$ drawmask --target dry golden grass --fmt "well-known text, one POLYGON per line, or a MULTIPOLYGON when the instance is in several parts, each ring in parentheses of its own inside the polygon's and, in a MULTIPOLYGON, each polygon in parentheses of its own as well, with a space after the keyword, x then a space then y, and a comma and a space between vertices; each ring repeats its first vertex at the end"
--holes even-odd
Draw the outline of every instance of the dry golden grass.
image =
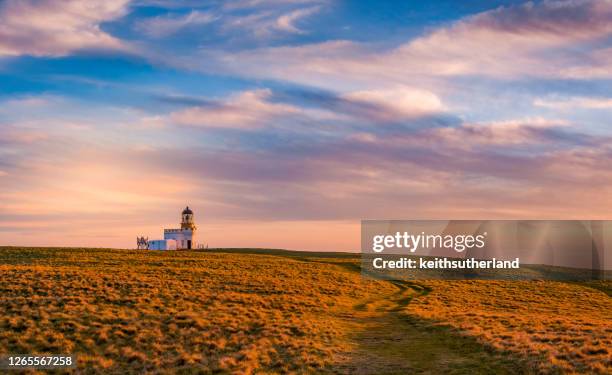
POLYGON ((407 313, 455 327, 465 334, 476 337, 483 343, 502 351, 510 351, 532 359, 538 371, 546 373, 612 373, 612 300, 605 291, 612 287, 612 282, 606 281, 585 284, 544 281, 436 281, 418 282, 431 290, 426 296, 414 299, 406 309, 407 313))
POLYGON ((351 256, 261 251, 257 254, 210 252, 160 252, 82 249, 0 248, 0 353, 77 353, 80 373, 141 373, 145 372, 222 373, 419 373, 482 374, 549 373, 612 373, 611 282, 571 283, 527 281, 437 281, 395 282, 366 280, 359 275, 359 257, 351 256))
POLYGON ((329 369, 336 355, 347 351, 345 324, 342 315, 362 299, 394 288, 387 283, 362 280, 359 274, 328 264, 311 263, 273 256, 240 254, 59 249, 10 249, 0 249, 0 351, 6 353, 78 353, 79 368, 87 372, 137 373, 157 370, 248 373, 258 369, 267 372, 317 372, 329 369))

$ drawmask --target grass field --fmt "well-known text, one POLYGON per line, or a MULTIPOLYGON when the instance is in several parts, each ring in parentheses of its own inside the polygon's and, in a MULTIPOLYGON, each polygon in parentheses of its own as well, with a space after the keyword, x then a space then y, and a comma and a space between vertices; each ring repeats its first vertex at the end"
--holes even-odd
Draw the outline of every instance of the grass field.
POLYGON ((80 372, 140 373, 178 370, 183 372, 220 373, 435 373, 612 373, 612 306, 610 282, 568 283, 534 281, 376 281, 363 279, 359 272, 359 257, 351 254, 290 252, 275 250, 231 250, 203 252, 167 252, 82 249, 0 248, 0 353, 77 353, 80 372))

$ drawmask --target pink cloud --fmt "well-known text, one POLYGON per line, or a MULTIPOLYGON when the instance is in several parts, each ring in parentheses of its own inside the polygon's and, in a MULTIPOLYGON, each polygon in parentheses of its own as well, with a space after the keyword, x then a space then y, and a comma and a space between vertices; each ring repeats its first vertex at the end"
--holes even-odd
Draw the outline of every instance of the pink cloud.
POLYGON ((205 128, 218 128, 252 130, 278 125, 276 120, 299 117, 302 121, 306 118, 313 120, 342 119, 341 115, 336 114, 323 110, 301 108, 288 104, 271 101, 273 94, 270 89, 258 89, 238 93, 219 101, 191 107, 171 113, 168 117, 168 121, 175 124, 205 128))
POLYGON ((492 122, 483 124, 464 124, 458 127, 436 128, 424 130, 424 138, 433 137, 433 142, 443 142, 456 147, 472 147, 476 145, 523 145, 543 143, 549 143, 550 139, 541 136, 538 131, 549 129, 553 129, 562 127, 566 127, 570 124, 564 120, 553 120, 542 118, 529 118, 516 120, 492 122))
POLYGON ((65 55, 76 50, 89 48, 124 49, 126 44, 100 29, 101 22, 119 18, 126 13, 128 0, 109 0, 105 1, 93 0, 44 0, 40 1, 26 0, 8 0, 0 4, 0 56, 5 55, 13 56, 22 55, 47 56, 58 56, 65 55))
POLYGON ((430 87, 446 77, 462 75, 473 75, 502 78, 533 77, 556 78, 569 78, 610 77, 610 49, 586 49, 577 57, 575 46, 579 44, 588 46, 588 42, 603 42, 612 35, 612 3, 605 1, 545 1, 500 8, 469 17, 416 38, 391 49, 384 50, 368 44, 345 41, 331 41, 299 46, 268 47, 239 52, 203 51, 207 62, 216 62, 205 67, 198 66, 201 56, 197 60, 180 62, 193 68, 229 72, 233 74, 264 78, 272 78, 343 91, 386 88, 401 84, 414 87, 430 87))
POLYGON ((397 86, 387 89, 363 90, 346 93, 342 97, 346 99, 380 106, 378 113, 383 121, 387 120, 411 118, 443 112, 445 108, 440 99, 437 95, 429 91, 402 86, 397 86))
POLYGON ((311 7, 309 8, 298 9, 282 15, 277 18, 275 24, 275 28, 279 30, 291 33, 302 34, 306 32, 300 28, 295 24, 301 19, 310 16, 320 11, 320 7, 311 7))
POLYGON ((24 129, 20 127, 8 125, 2 125, 2 132, 0 132, 0 143, 13 144, 29 144, 48 139, 48 134, 44 131, 33 129, 24 129))
POLYGON ((268 101, 272 91, 266 89, 261 90, 247 91, 233 96, 226 101, 217 105, 192 107, 170 114, 170 120, 177 124, 202 127, 246 129, 261 127, 265 125, 267 121, 276 116, 281 116, 300 112, 297 108, 289 105, 273 103, 268 101))
POLYGON ((197 11, 194 10, 185 15, 179 16, 160 16, 147 19, 140 22, 136 25, 137 30, 144 32, 149 35, 156 37, 164 37, 175 33, 186 27, 199 26, 211 23, 218 19, 218 17, 212 13, 197 11))
POLYGON ((186 204, 197 207, 198 221, 209 246, 262 246, 320 250, 358 250, 358 223, 361 218, 382 217, 458 218, 530 218, 605 217, 612 207, 612 176, 609 169, 611 141, 599 138, 598 147, 571 144, 560 147, 555 137, 546 139, 548 130, 567 131, 567 124, 536 118, 485 124, 464 125, 456 128, 424 129, 402 134, 364 133, 332 141, 291 145, 291 153, 273 148, 252 152, 240 148, 225 150, 213 147, 169 147, 129 148, 122 144, 95 144, 73 140, 53 141, 55 148, 38 155, 39 144, 19 144, 21 158, 13 161, 0 191, 0 244, 132 246, 136 234, 155 236, 163 226, 176 224, 179 209, 186 204))
POLYGON ((612 98, 590 97, 572 97, 568 98, 539 98, 534 101, 534 106, 543 107, 561 110, 570 110, 578 108, 589 109, 612 109, 612 98))

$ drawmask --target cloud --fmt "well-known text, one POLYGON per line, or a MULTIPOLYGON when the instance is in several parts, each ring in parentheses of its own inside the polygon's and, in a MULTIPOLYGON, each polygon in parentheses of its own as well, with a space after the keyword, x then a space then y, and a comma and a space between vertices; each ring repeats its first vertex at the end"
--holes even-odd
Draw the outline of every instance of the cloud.
POLYGON ((612 31, 612 27, 609 22, 612 12, 612 6, 609 1, 573 0, 546 0, 539 3, 529 2, 519 5, 503 7, 468 18, 467 27, 516 35, 523 37, 532 37, 531 43, 539 44, 564 43, 568 40, 586 40, 603 36, 612 31))
POLYGON ((29 0, 8 0, 0 3, 0 55, 16 56, 21 55, 46 56, 61 56, 78 50, 91 48, 100 49, 125 49, 124 43, 101 29, 101 23, 119 18, 126 14, 128 0, 43 0, 39 1, 29 0))
MULTIPOLYGON (((274 38, 280 37, 286 34, 305 34, 308 32, 296 26, 298 22, 320 11, 322 6, 310 7, 286 10, 280 9, 261 9, 245 15, 240 13, 236 14, 231 13, 225 14, 222 18, 222 30, 227 34, 234 34, 239 30, 249 30, 257 39, 274 38)), ((249 38, 243 34, 236 34, 243 38, 249 38)))
MULTIPOLYGON (((520 218, 607 217, 612 207, 612 140, 602 132, 594 136, 580 119, 551 118, 549 109, 609 109, 610 103, 604 92, 573 95, 604 95, 602 97, 548 95, 548 88, 537 87, 540 97, 534 100, 532 87, 544 83, 522 78, 568 78, 603 77, 610 73, 609 3, 580 1, 544 2, 500 8, 439 27, 394 47, 344 41, 262 48, 250 38, 253 30, 296 39, 308 29, 302 10, 316 9, 312 2, 251 1, 215 3, 208 12, 175 8, 169 15, 151 18, 139 25, 156 37, 179 37, 186 28, 208 25, 210 14, 222 14, 212 27, 228 27, 223 46, 235 36, 248 41, 246 50, 198 50, 190 58, 167 49, 161 57, 188 69, 288 82, 240 81, 240 86, 270 84, 274 89, 248 89, 225 97, 155 96, 155 107, 146 112, 147 100, 135 100, 139 108, 111 107, 85 99, 58 101, 33 97, 1 102, 0 113, 0 176, 0 229, 3 242, 57 236, 57 244, 66 244, 62 227, 80 235, 75 244, 131 246, 134 234, 159 234, 160 226, 176 222, 176 209, 193 202, 218 246, 230 245, 229 230, 256 227, 266 233, 242 239, 245 246, 276 246, 275 232, 297 225, 307 229, 291 242, 281 242, 304 248, 336 247, 327 237, 334 229, 365 217, 401 217, 407 214, 424 218, 479 217, 520 218), (317 220, 329 230, 324 235, 317 232, 317 220), (104 238, 109 231, 122 238, 104 238), (458 109, 457 100, 469 103, 458 109)), ((124 9, 115 15, 101 13, 79 18, 84 25, 64 21, 59 34, 75 31, 80 43, 14 44, 42 55, 66 54, 97 42, 79 30, 90 28, 113 39, 99 25, 122 16, 124 9)), ((170 76, 164 71, 158 85, 140 85, 129 93, 156 95, 162 90, 202 93, 201 86, 184 85, 184 81, 165 81, 170 76)), ((55 33, 40 34, 49 27, 31 22, 43 42, 55 33)), ((358 229, 349 241, 337 246, 358 248, 358 229)), ((25 2, 30 8, 59 2, 25 2)), ((16 2, 4 2, 0 14, 15 6, 16 2)), ((175 7, 177 3, 155 0, 159 6, 175 7)), ((14 13, 29 21, 33 12, 14 13)), ((0 38, 0 48, 6 48, 8 39, 0 38)), ((2 23, 0 37, 8 30, 2 23)), ((570 87, 565 81, 556 87, 570 87)))
POLYGON ((579 1, 546 1, 536 4, 529 2, 522 5, 503 7, 464 19, 447 28, 442 28, 402 46, 393 52, 391 56, 405 61, 414 60, 420 63, 430 62, 427 66, 433 74, 450 75, 469 74, 508 77, 537 75, 554 76, 558 74, 557 70, 565 64, 581 64, 575 58, 574 46, 579 43, 606 39, 612 32, 612 3, 607 1, 579 1))
POLYGON ((584 60, 581 64, 577 64, 561 68, 560 73, 561 76, 571 79, 596 79, 600 78, 609 79, 612 75, 612 48, 600 48, 579 57, 584 60))
MULTIPOLYGON (((241 147, 224 150, 191 150, 182 153, 152 151, 136 156, 125 155, 126 160, 144 160, 162 170, 171 170, 180 175, 189 176, 207 186, 207 197, 214 202, 226 202, 225 206, 215 208, 216 214, 226 218, 266 220, 352 220, 370 215, 401 216, 406 210, 419 215, 449 215, 465 213, 476 216, 486 206, 488 212, 509 217, 511 212, 529 215, 529 210, 537 208, 533 213, 561 214, 555 208, 558 197, 583 197, 585 189, 594 192, 608 188, 612 175, 605 166, 612 159, 611 140, 573 132, 566 124, 540 119, 524 119, 491 124, 463 125, 457 128, 422 129, 404 133, 371 133, 367 136, 356 137, 354 133, 342 138, 295 139, 287 146, 280 138, 257 152, 241 147)), ((583 212, 582 206, 577 203, 575 212, 583 212)), ((612 200, 605 205, 612 207, 612 200)))
POLYGON ((318 12, 320 9, 320 7, 312 7, 310 8, 300 9, 292 11, 286 14, 279 16, 276 21, 276 29, 291 33, 303 34, 306 32, 296 27, 296 22, 303 18, 307 17, 318 12))
POLYGON ((285 104, 273 103, 268 100, 272 94, 270 90, 266 89, 255 90, 243 92, 230 98, 226 101, 209 105, 199 106, 187 108, 173 113, 169 116, 171 121, 177 124, 201 127, 215 128, 251 129, 265 126, 268 121, 274 118, 298 113, 300 111, 295 107, 285 104))
POLYGON ((393 88, 385 89, 357 91, 345 94, 341 97, 354 101, 363 102, 379 106, 379 112, 381 116, 388 119, 399 118, 413 118, 420 117, 427 114, 438 113, 446 110, 439 97, 433 93, 425 90, 415 89, 403 86, 398 86, 393 88))
POLYGON ((559 99, 538 98, 534 100, 534 105, 540 107, 562 110, 569 110, 578 108, 589 109, 612 109, 612 98, 586 97, 569 97, 571 98, 559 99))
POLYGON ((394 125, 406 127, 447 126, 457 120, 446 109, 436 95, 428 91, 399 86, 388 90, 357 91, 339 95, 334 93, 304 89, 276 90, 265 89, 249 90, 234 94, 222 100, 215 100, 193 97, 168 96, 159 98, 163 102, 186 107, 171 113, 168 117, 168 123, 206 128, 257 130, 268 128, 274 128, 280 131, 296 131, 303 130, 313 134, 317 129, 327 134, 344 133, 363 127, 387 125, 394 125))
POLYGON ((418 138, 435 143, 451 144, 455 147, 491 146, 510 145, 519 145, 524 146, 532 144, 538 144, 544 149, 549 145, 555 145, 564 140, 578 143, 582 137, 563 136, 564 132, 562 129, 570 125, 566 120, 552 120, 544 118, 527 118, 505 121, 497 121, 481 124, 463 124, 457 127, 426 129, 418 138))
POLYGON ((245 9, 251 9, 255 8, 259 9, 264 8, 276 8, 284 6, 290 6, 308 4, 316 4, 328 2, 325 0, 234 0, 234 1, 223 2, 223 8, 228 10, 245 9))
POLYGON ((42 130, 24 129, 19 127, 8 125, 0 125, 1 132, 0 133, 0 144, 14 144, 18 143, 27 144, 35 143, 41 140, 44 140, 48 138, 48 134, 42 130))
POLYGON ((302 45, 254 48, 241 51, 203 50, 201 55, 190 62, 181 61, 188 66, 206 71, 223 72, 243 76, 282 80, 334 90, 351 91, 400 85, 417 86, 437 84, 452 77, 477 76, 498 79, 514 79, 525 77, 549 79, 570 78, 610 77, 610 63, 612 55, 608 46, 612 36, 612 1, 544 1, 500 8, 464 18, 449 25, 437 28, 421 36, 387 49, 372 44, 341 40, 334 40, 302 45), (206 67, 198 64, 204 56, 207 62, 206 67))
POLYGON ((171 15, 159 16, 143 20, 137 23, 136 29, 154 37, 164 37, 175 33, 187 27, 210 24, 219 18, 212 13, 194 10, 184 15, 171 15))
MULTIPOLYGON (((605 217, 612 207, 612 174, 607 167, 612 160, 612 140, 602 136, 590 136, 566 121, 539 117, 430 127, 382 126, 374 116, 364 118, 357 109, 385 107, 333 94, 289 91, 293 96, 270 90, 250 90, 219 100, 177 99, 177 105, 201 109, 192 126, 208 126, 207 119, 215 119, 234 130, 211 138, 209 133, 195 132, 192 127, 141 127, 137 121, 116 118, 100 120, 85 133, 71 131, 72 122, 62 125, 60 117, 53 120, 53 132, 42 119, 33 130, 44 130, 48 137, 31 142, 13 142, 10 158, 0 157, 0 169, 9 173, 0 190, 0 229, 4 243, 21 243, 31 238, 67 245, 59 234, 68 226, 76 235, 68 240, 74 245, 131 246, 135 234, 159 235, 160 227, 176 223, 178 210, 186 204, 197 206, 198 223, 216 236, 210 246, 231 246, 232 239, 219 235, 252 223, 265 232, 250 238, 252 246, 283 244, 301 249, 331 248, 347 250, 358 247, 358 230, 348 242, 332 242, 322 234, 291 231, 300 237, 287 242, 275 242, 274 230, 299 224, 299 228, 317 228, 317 223, 334 229, 366 217, 402 217, 407 213, 426 218, 494 216, 500 218, 529 218, 577 216, 605 217), (313 121, 309 111, 314 103, 332 113, 335 108, 350 119, 331 124, 328 120, 313 121), (306 136, 296 136, 293 119, 308 116, 306 136), (311 97, 307 107, 288 103, 297 97, 311 97), (217 114, 229 109, 243 113, 243 118, 217 114), (319 133, 311 130, 319 126, 326 131, 319 133), (248 127, 234 127, 246 120, 248 127), (361 121, 358 131, 350 125, 361 121), (109 232, 118 237, 105 237, 109 232)), ((108 108, 90 108, 81 114, 85 123, 108 108)), ((30 117, 43 110, 34 98, 27 99, 30 117)), ((12 125, 15 129, 27 129, 30 120, 12 125)), ((23 112, 23 107, 14 104, 3 109, 23 112)))
POLYGON ((277 0, 241 1, 223 2, 208 4, 206 11, 198 10, 192 10, 187 13, 178 12, 176 8, 184 9, 188 6, 198 8, 203 4, 185 4, 181 7, 172 2, 160 1, 142 1, 136 2, 135 6, 152 6, 164 8, 170 12, 163 15, 144 19, 136 22, 134 26, 135 30, 156 38, 165 38, 190 28, 194 30, 201 30, 201 26, 212 26, 206 30, 206 35, 214 35, 218 40, 223 42, 221 47, 227 48, 235 43, 241 44, 255 40, 260 44, 268 40, 277 40, 292 34, 306 34, 307 31, 299 27, 299 23, 321 10, 326 1, 318 0, 281 1, 277 0))

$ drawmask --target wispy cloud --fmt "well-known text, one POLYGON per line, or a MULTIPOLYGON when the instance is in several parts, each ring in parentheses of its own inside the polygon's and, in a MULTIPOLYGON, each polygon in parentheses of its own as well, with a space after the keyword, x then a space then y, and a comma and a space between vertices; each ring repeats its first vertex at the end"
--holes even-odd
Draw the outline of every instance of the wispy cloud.
POLYGON ((324 1, 316 0, 286 1, 277 1, 271 0, 257 1, 237 1, 208 4, 205 11, 201 10, 191 10, 187 12, 178 12, 176 3, 156 2, 150 3, 142 2, 136 3, 140 6, 147 5, 160 6, 171 10, 165 14, 137 21, 134 26, 136 30, 157 38, 169 37, 181 31, 189 30, 194 31, 198 30, 202 31, 204 26, 211 26, 205 33, 224 37, 233 40, 247 41, 253 38, 261 40, 270 38, 274 39, 281 38, 286 35, 308 33, 299 24, 309 17, 321 11, 324 1))
MULTIPOLYGON (((514 79, 523 77, 560 78, 609 77, 610 49, 605 47, 612 33, 612 3, 605 1, 574 1, 556 2, 546 1, 541 3, 529 3, 500 8, 462 19, 448 26, 441 27, 393 48, 384 50, 366 43, 338 40, 295 46, 268 47, 228 53, 221 51, 204 51, 207 61, 216 63, 198 67, 206 71, 215 70, 245 76, 276 79, 329 88, 350 88, 400 84, 412 85, 431 79, 444 79, 460 76, 480 76, 498 79, 514 79), (581 47, 578 55, 576 47, 579 43, 581 47)), ((198 68, 196 60, 190 66, 198 68)))
POLYGON ((562 110, 569 110, 578 108, 587 109, 612 109, 612 98, 588 97, 572 97, 568 98, 537 98, 534 102, 535 106, 543 107, 562 110))
POLYGON ((189 27, 205 25, 213 22, 219 18, 212 13, 193 10, 187 14, 181 15, 167 15, 150 18, 138 22, 136 26, 137 30, 141 31, 149 35, 156 37, 164 37, 178 32, 185 28, 189 27))
MULTIPOLYGON (((315 14, 321 10, 321 6, 310 7, 286 10, 268 9, 259 10, 253 13, 244 15, 238 14, 229 14, 223 17, 223 21, 222 30, 226 33, 233 34, 242 30, 246 30, 251 33, 257 38, 278 38, 284 35, 299 34, 307 34, 308 31, 298 26, 299 22, 315 14)), ((241 38, 247 38, 243 34, 241 38)))
MULTIPOLYGON (((218 234, 254 221, 263 232, 260 244, 273 238, 274 229, 289 227, 312 228, 315 221, 324 221, 328 227, 346 231, 347 221, 363 217, 401 217, 407 210, 420 217, 558 217, 576 216, 603 217, 612 207, 612 201, 600 198, 612 193, 612 176, 607 167, 612 160, 612 139, 588 135, 566 121, 535 117, 485 123, 422 127, 380 126, 377 117, 364 117, 352 109, 367 103, 361 98, 354 102, 346 98, 320 96, 351 118, 327 128, 327 133, 298 137, 290 121, 268 133, 267 128, 284 116, 302 115, 312 108, 278 102, 285 97, 268 89, 242 92, 221 100, 185 101, 181 104, 201 109, 189 127, 166 127, 155 130, 138 126, 138 121, 102 120, 95 129, 96 138, 73 132, 71 124, 54 123, 55 131, 46 138, 26 139, 20 143, 11 138, 13 154, 0 162, 0 169, 10 174, 0 190, 0 231, 4 243, 11 243, 29 232, 52 242, 65 225, 78 232, 75 244, 130 246, 134 232, 156 235, 160 225, 175 223, 175 210, 187 202, 198 207, 208 228, 225 223, 213 236, 215 246, 232 245, 218 234), (187 143, 187 138, 207 137, 206 128, 215 122, 234 131, 205 144, 203 140, 187 143), (154 130, 162 142, 148 142, 154 130), (347 125, 361 121, 359 132, 347 125), (131 134, 134 143, 118 141, 131 134), (179 136, 180 143, 164 141, 179 136), (110 231, 120 238, 103 237, 110 231), (565 203, 561 209, 557 203, 561 198, 565 203)), ((334 242, 316 235, 307 242, 286 242, 294 247, 317 249, 325 246, 348 250, 357 246, 356 241, 334 242)), ((97 113, 105 108, 83 112, 83 121, 97 113)), ((30 107, 30 114, 49 109, 41 105, 30 107)), ((311 128, 329 121, 309 119, 311 128)), ((23 123, 13 123, 14 131, 25 129, 23 123)), ((16 102, 7 108, 20 109, 16 102)))
POLYGON ((126 47, 124 43, 101 29, 100 24, 104 22, 119 18, 127 13, 128 0, 91 1, 87 0, 44 0, 40 1, 26 0, 8 0, 0 3, 0 56, 5 55, 14 56, 23 55, 46 56, 61 56, 78 50, 90 48, 103 49, 121 49, 126 47))
POLYGON ((316 13, 320 10, 320 6, 308 8, 295 10, 283 15, 279 16, 276 20, 276 29, 292 33, 302 34, 306 32, 299 28, 296 24, 300 19, 304 18, 316 13))
POLYGON ((206 100, 198 98, 187 98, 165 97, 164 101, 187 106, 186 108, 173 112, 169 115, 169 122, 181 125, 187 125, 206 128, 255 129, 266 127, 282 128, 288 122, 291 129, 296 130, 299 123, 309 123, 312 130, 321 122, 353 124, 352 126, 359 124, 414 123, 430 120, 435 116, 442 116, 445 112, 445 108, 438 97, 431 92, 399 86, 388 90, 355 91, 340 95, 329 93, 302 91, 285 91, 275 92, 269 89, 250 90, 234 94, 222 100, 206 100), (304 101, 308 102, 308 106, 304 106, 304 101), (297 99, 298 103, 290 104, 297 99))
POLYGON ((245 129, 258 128, 267 125, 268 122, 274 118, 299 113, 298 108, 289 105, 270 102, 271 90, 262 89, 261 90, 247 91, 234 96, 224 102, 197 106, 188 108, 175 112, 170 115, 170 120, 177 124, 213 128, 226 128, 245 129))
POLYGON ((327 0, 235 0, 233 1, 224 2, 222 7, 227 10, 246 9, 279 8, 277 7, 288 6, 322 4, 328 2, 327 0))
POLYGON ((355 101, 359 101, 379 106, 379 112, 382 121, 387 120, 406 118, 414 118, 429 114, 442 112, 446 109, 438 96, 431 92, 425 90, 415 89, 403 86, 397 86, 382 90, 380 89, 350 92, 343 95, 344 98, 355 101))

